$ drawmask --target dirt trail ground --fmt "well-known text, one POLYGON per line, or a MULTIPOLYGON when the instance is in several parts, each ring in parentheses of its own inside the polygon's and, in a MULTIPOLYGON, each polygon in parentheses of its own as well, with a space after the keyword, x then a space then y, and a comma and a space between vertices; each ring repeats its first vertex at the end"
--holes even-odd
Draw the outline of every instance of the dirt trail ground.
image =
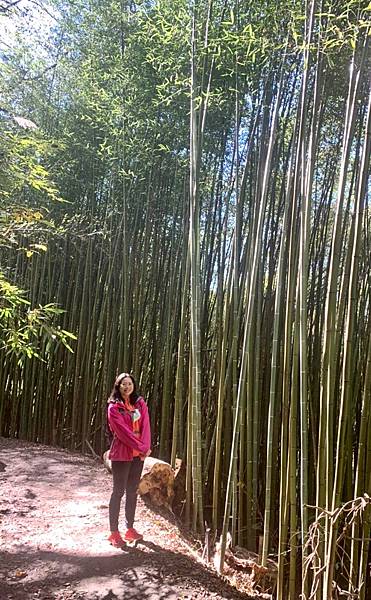
POLYGON ((54 448, 4 438, 0 438, 0 600, 168 600, 235 599, 246 600, 250 597, 238 591, 225 580, 196 560, 193 550, 174 524, 149 509, 139 500, 137 515, 137 526, 144 534, 146 542, 135 549, 121 550, 114 549, 106 542, 108 506, 111 484, 110 475, 92 458, 54 448))

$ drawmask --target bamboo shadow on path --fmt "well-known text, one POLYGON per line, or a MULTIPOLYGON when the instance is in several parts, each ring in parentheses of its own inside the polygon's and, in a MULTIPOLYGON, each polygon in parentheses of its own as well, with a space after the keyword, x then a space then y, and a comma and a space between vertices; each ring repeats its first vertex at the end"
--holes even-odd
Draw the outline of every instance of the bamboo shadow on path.
POLYGON ((186 556, 162 548, 152 542, 143 541, 137 548, 126 548, 122 551, 113 549, 112 554, 86 556, 58 551, 46 551, 22 547, 16 552, 0 552, 0 598, 12 600, 175 600, 185 599, 194 600, 208 599, 249 600, 247 595, 239 592, 216 574, 186 556))

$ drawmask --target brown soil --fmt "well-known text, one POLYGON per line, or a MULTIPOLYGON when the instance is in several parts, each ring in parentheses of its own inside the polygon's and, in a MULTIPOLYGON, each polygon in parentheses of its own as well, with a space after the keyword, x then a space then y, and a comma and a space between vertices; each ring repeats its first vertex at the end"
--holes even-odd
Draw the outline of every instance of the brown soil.
POLYGON ((171 515, 167 518, 152 511, 139 499, 137 511, 137 527, 144 533, 145 541, 135 548, 120 550, 112 548, 107 541, 108 504, 112 479, 100 463, 89 457, 55 448, 0 437, 0 531, 1 535, 0 568, 0 600, 168 600, 235 599, 246 600, 253 597, 235 588, 228 580, 217 575, 215 571, 201 562, 198 556, 198 548, 183 536, 171 515))

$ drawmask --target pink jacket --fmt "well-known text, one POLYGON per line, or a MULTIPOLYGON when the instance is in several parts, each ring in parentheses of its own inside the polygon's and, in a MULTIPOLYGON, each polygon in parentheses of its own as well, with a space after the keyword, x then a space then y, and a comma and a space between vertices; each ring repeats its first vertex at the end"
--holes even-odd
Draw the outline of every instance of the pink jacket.
POLYGON ((134 406, 141 414, 139 423, 140 437, 134 435, 132 427, 132 419, 131 415, 125 408, 123 403, 119 402, 110 402, 108 405, 108 422, 111 430, 114 436, 109 453, 110 460, 115 461, 129 461, 133 460, 133 449, 138 450, 141 454, 145 454, 150 448, 151 444, 151 438, 148 408, 143 398, 139 397, 134 406))

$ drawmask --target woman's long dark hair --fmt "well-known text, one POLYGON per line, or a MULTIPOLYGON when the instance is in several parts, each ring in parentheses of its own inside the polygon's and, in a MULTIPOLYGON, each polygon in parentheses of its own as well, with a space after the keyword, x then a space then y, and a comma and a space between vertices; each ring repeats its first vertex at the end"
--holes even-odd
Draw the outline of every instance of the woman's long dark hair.
POLYGON ((111 393, 108 399, 108 402, 122 402, 123 400, 120 391, 120 384, 124 378, 129 377, 132 382, 134 387, 133 392, 129 395, 130 404, 134 405, 139 397, 139 395, 137 391, 137 387, 136 382, 132 374, 126 373, 121 373, 116 379, 111 393))

